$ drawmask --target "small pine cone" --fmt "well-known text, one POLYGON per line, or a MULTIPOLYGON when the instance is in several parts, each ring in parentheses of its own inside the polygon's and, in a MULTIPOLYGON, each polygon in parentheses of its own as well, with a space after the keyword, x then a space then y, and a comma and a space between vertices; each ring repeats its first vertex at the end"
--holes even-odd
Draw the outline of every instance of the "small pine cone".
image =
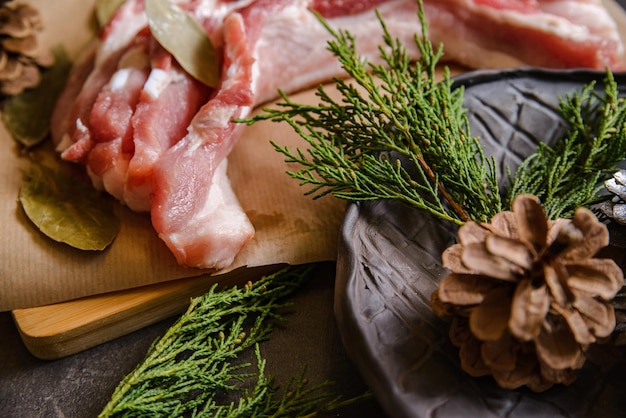
POLYGON ((53 64, 53 57, 51 53, 40 48, 37 37, 42 28, 42 22, 38 11, 30 5, 16 1, 0 2, 0 94, 4 96, 19 94, 25 89, 37 86, 41 79, 40 71, 42 67, 47 67, 53 64))
POLYGON ((604 182, 605 189, 615 196, 609 201, 604 202, 600 207, 600 210, 608 217, 623 225, 626 225, 626 170, 622 169, 614 173, 613 177, 604 182))
POLYGON ((557 383, 570 384, 586 360, 585 353, 591 344, 610 335, 616 324, 614 308, 610 302, 624 283, 623 272, 613 260, 592 258, 598 250, 608 244, 608 231, 588 209, 578 209, 571 220, 548 221, 537 199, 532 196, 518 196, 513 203, 513 211, 497 214, 489 224, 465 223, 458 232, 459 243, 448 248, 443 254, 443 265, 453 272, 443 279, 431 299, 434 311, 443 316, 452 316, 451 341, 460 348, 461 367, 472 376, 491 375, 501 387, 512 389, 524 385, 535 391, 543 391, 557 383))

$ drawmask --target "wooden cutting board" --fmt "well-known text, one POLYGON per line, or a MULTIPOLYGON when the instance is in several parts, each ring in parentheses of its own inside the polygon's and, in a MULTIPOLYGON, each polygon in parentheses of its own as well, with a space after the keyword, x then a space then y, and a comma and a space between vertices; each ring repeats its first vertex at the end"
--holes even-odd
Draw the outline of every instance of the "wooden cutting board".
MULTIPOLYGON (((16 325, 27 348, 34 356, 43 359, 56 359, 73 354, 121 336, 182 312, 187 308, 190 298, 204 293, 219 281, 215 277, 201 276, 100 295, 92 296, 50 305, 12 311, 16 325)), ((277 270, 280 266, 275 265, 248 269, 244 269, 219 278, 220 286, 235 286, 277 270)), ((623 10, 613 1, 606 0, 607 4, 622 31, 622 38, 626 40, 626 17, 623 10)))
MULTIPOLYGON (((202 295, 218 282, 214 276, 202 276, 193 278, 176 280, 170 282, 100 295, 44 306, 11 311, 23 341, 29 351, 35 356, 42 359, 58 359, 82 351, 183 312, 189 304, 190 298, 202 295)), ((219 287, 230 287, 243 284, 250 280, 254 280, 264 275, 278 270, 281 266, 276 265, 243 270, 234 274, 219 279, 219 287)))

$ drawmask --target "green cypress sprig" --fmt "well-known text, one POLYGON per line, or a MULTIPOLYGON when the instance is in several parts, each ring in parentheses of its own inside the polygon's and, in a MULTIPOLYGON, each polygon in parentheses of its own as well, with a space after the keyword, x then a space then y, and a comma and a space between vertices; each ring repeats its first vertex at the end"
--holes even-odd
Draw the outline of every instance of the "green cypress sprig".
POLYGON ((287 268, 240 288, 218 290, 215 285, 205 295, 193 299, 188 309, 149 350, 143 361, 120 382, 99 417, 176 417, 180 416, 213 417, 261 417, 300 416, 341 406, 345 401, 327 391, 328 383, 307 387, 303 374, 293 379, 284 395, 277 398, 278 386, 265 373, 265 362, 261 357, 258 344, 269 336, 275 323, 284 319, 281 312, 289 304, 284 300, 299 288, 309 278, 312 266, 287 268), (238 358, 247 349, 255 349, 257 370, 249 363, 242 363, 238 358), (240 397, 239 403, 223 401, 234 397, 240 397), (285 411, 298 413, 287 416, 285 411))
POLYGON ((437 64, 442 54, 442 47, 434 49, 427 36, 427 25, 419 2, 423 34, 414 38, 422 58, 413 63, 402 43, 392 38, 383 20, 378 16, 384 33, 383 44, 379 49, 382 65, 369 63, 357 54, 354 37, 348 32, 331 28, 320 18, 334 39, 329 42, 329 50, 336 56, 351 80, 333 79, 342 98, 335 101, 322 85, 316 91, 321 103, 315 106, 294 103, 284 93, 278 106, 247 120, 248 125, 262 119, 288 123, 311 146, 305 151, 292 151, 273 142, 274 148, 286 156, 286 161, 300 163, 301 169, 287 174, 311 187, 307 194, 319 197, 329 194, 352 201, 383 199, 399 200, 448 221, 461 224, 468 220, 487 220, 501 209, 493 158, 486 158, 477 138, 468 137, 468 123, 463 106, 463 89, 452 90, 449 71, 445 71, 442 81, 438 81, 437 64))
POLYGON ((540 199, 550 219, 571 216, 577 207, 588 207, 607 198, 599 193, 602 189, 601 182, 615 171, 617 163, 626 159, 626 107, 611 72, 607 70, 603 95, 596 91, 593 83, 560 100, 559 111, 569 128, 565 136, 551 146, 541 143, 534 154, 522 163, 511 180, 511 185, 502 198, 499 192, 494 160, 485 156, 477 138, 471 138, 463 104, 463 88, 452 90, 448 68, 444 70, 443 79, 438 82, 436 70, 443 48, 434 49, 428 40, 422 2, 418 1, 422 35, 414 39, 422 57, 413 63, 400 41, 392 38, 379 15, 384 44, 379 48, 382 65, 369 63, 357 54, 353 35, 345 31, 332 29, 320 18, 332 36, 329 47, 351 79, 333 79, 341 98, 334 100, 322 85, 315 91, 321 102, 317 105, 306 105, 293 102, 283 93, 277 106, 244 121, 249 124, 262 120, 288 123, 310 148, 291 150, 272 141, 276 150, 286 156, 286 162, 300 164, 300 169, 286 173, 311 189, 305 193, 315 198, 330 194, 351 201, 398 200, 448 221, 461 224, 469 220, 486 221, 503 209, 508 209, 513 198, 520 194, 534 194, 540 199))
POLYGON ((202 410, 195 412, 191 417, 232 418, 261 418, 265 417, 272 418, 312 417, 333 411, 349 404, 370 396, 368 393, 358 397, 346 400, 327 391, 333 383, 328 382, 308 387, 308 381, 305 377, 306 368, 298 375, 291 379, 283 391, 281 396, 277 397, 279 387, 265 373, 265 361, 262 357, 258 345, 255 345, 255 353, 258 369, 255 375, 256 382, 253 389, 249 392, 245 391, 237 403, 233 402, 227 405, 220 405, 213 401, 206 403, 202 410))
POLYGON ((568 126, 568 132, 552 146, 540 144, 535 154, 526 159, 516 171, 507 198, 507 206, 516 195, 527 193, 536 195, 542 202, 547 215, 551 219, 571 216, 577 207, 588 207, 607 198, 598 193, 602 188, 600 182, 610 176, 616 169, 617 164, 626 158, 626 109, 623 98, 619 98, 617 85, 611 72, 607 71, 602 95, 594 89, 595 83, 591 83, 579 91, 560 99, 559 111, 568 126))

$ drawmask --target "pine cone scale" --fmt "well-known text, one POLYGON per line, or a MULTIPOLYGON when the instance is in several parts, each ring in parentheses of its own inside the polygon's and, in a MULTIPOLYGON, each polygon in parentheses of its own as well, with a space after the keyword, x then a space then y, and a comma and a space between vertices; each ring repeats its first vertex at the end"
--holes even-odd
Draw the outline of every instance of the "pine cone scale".
MULTIPOLYGON (((526 270, 532 268, 535 256, 529 247, 524 243, 518 240, 507 238, 496 235, 489 235, 484 240, 486 249, 489 254, 501 257, 514 265, 526 270)), ((515 269, 519 272, 524 270, 515 269)))
POLYGON ((2 41, 2 46, 5 51, 21 54, 22 56, 31 57, 35 57, 38 51, 38 44, 35 35, 29 35, 22 38, 7 38, 2 41))
POLYGON ((583 316, 588 328, 592 330, 593 334, 600 338, 608 337, 611 334, 615 327, 616 322, 615 311, 613 306, 598 301, 594 298, 580 293, 573 305, 583 316))
POLYGON ((455 274, 454 273, 445 277, 440 285, 441 290, 438 295, 441 301, 458 305, 477 305, 483 302, 484 298, 491 291, 500 285, 495 281, 485 280, 479 276, 463 274, 455 274))
POLYGON ((550 306, 550 299, 545 285, 535 288, 530 280, 526 279, 521 281, 517 286, 512 302, 511 315, 508 326, 512 334, 523 341, 529 341, 537 337, 541 330, 541 326, 550 306))
POLYGON ((586 347, 596 341, 587 324, 579 312, 573 306, 564 308, 556 304, 551 307, 565 319, 573 336, 577 343, 586 347))
POLYGON ((489 234, 489 231, 485 228, 475 223, 470 223, 460 230, 459 229, 458 238, 460 243, 465 246, 475 243, 482 243, 486 238, 489 234))
POLYGON ((5 80, 10 81, 15 80, 19 78, 22 72, 23 68, 23 64, 17 60, 9 60, 4 67, 0 71, 0 80, 5 80))
POLYGON ((565 306, 573 300, 573 296, 566 283, 564 283, 560 280, 559 275, 555 268, 562 268, 559 265, 555 266, 546 263, 543 267, 543 277, 549 289, 553 301, 561 306, 565 306))
POLYGON ((511 296, 508 288, 498 288, 488 293, 482 302, 478 305, 472 308, 469 319, 469 325, 473 335, 483 341, 494 341, 500 339, 507 328, 510 315, 511 300, 511 296))
POLYGON ((535 341, 536 352, 540 361, 552 369, 561 370, 569 369, 575 367, 580 361, 580 357, 583 351, 580 346, 576 341, 566 321, 560 317, 549 315, 547 320, 543 322, 541 331, 538 337, 535 341))
POLYGON ((539 249, 545 246, 548 229, 546 218, 541 207, 536 205, 531 201, 527 199, 515 199, 512 206, 513 213, 518 226, 519 238, 522 242, 531 244, 534 249, 539 249))
POLYGON ((567 249, 561 257, 565 262, 575 262, 584 259, 588 259, 592 257, 597 253, 599 249, 606 247, 609 243, 609 235, 608 230, 605 225, 599 222, 594 214, 589 210, 581 208, 576 210, 571 222, 580 232, 584 239, 581 239, 577 242, 571 242, 567 249))
POLYGON ((483 275, 506 281, 516 282, 519 274, 523 273, 523 269, 502 257, 489 253, 483 242, 478 244, 470 244, 464 247, 463 253, 461 255, 461 262, 470 270, 483 275))
POLYGON ((481 355, 486 365, 490 367, 492 371, 505 372, 513 372, 516 368, 518 350, 514 341, 508 333, 504 333, 499 340, 491 341, 486 341, 481 346, 481 355))
POLYGON ((622 271, 613 260, 605 259, 588 259, 575 264, 568 264, 567 269, 569 276, 567 279, 567 285, 572 289, 582 291, 601 298, 606 301, 611 300, 623 285, 624 281, 622 271))

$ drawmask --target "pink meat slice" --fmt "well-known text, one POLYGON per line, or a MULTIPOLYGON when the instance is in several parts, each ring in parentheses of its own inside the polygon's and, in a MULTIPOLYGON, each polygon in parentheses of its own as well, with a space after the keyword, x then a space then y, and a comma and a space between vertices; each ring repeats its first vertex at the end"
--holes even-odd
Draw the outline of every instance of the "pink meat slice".
POLYGON ((379 49, 383 33, 375 12, 374 6, 385 21, 392 36, 403 42, 407 47, 411 56, 418 58, 418 52, 414 42, 414 35, 421 30, 417 16, 417 2, 404 0, 369 0, 359 1, 317 0, 307 3, 290 0, 257 0, 253 5, 240 11, 246 22, 246 30, 255 41, 251 46, 254 50, 255 64, 255 105, 277 98, 278 89, 289 93, 327 81, 344 73, 337 59, 326 49, 331 36, 311 10, 319 12, 331 27, 348 31, 355 36, 357 49, 360 55, 372 62, 379 62, 379 49))
POLYGON ((601 69, 608 67, 615 69, 623 68, 623 47, 615 22, 599 0, 438 0, 428 2, 430 33, 435 41, 444 43, 446 56, 469 67, 527 65, 554 68, 582 67, 601 69))
POLYGON ((85 56, 74 68, 73 73, 70 77, 67 89, 61 94, 54 112, 51 123, 52 138, 64 159, 85 163, 94 144, 90 134, 89 125, 89 117, 93 106, 101 89, 109 82, 113 74, 117 71, 120 60, 131 46, 138 33, 147 26, 147 19, 143 11, 143 0, 129 0, 123 4, 101 33, 100 41, 95 51, 88 51, 85 56), (80 90, 74 86, 84 78, 80 90), (87 76, 84 68, 93 68, 87 76))
POLYGON ((189 125, 188 134, 161 157, 155 165, 153 176, 154 186, 151 214, 154 228, 181 265, 206 268, 223 268, 231 264, 235 256, 253 236, 254 229, 238 202, 225 175, 213 179, 220 165, 225 172, 225 158, 233 147, 242 125, 234 124, 231 119, 246 116, 254 103, 252 66, 253 60, 246 36, 242 17, 238 14, 231 14, 225 21, 223 30, 225 41, 223 79, 217 92, 199 111, 189 125))
POLYGON ((89 114, 88 123, 84 128, 84 136, 87 140, 75 143, 62 154, 67 155, 71 153, 85 152, 88 171, 94 184, 119 199, 123 199, 123 186, 128 168, 129 162, 134 152, 132 118, 139 100, 140 94, 150 71, 147 55, 147 50, 150 38, 148 34, 137 38, 121 59, 117 70, 106 85, 102 88, 97 96, 89 114))
MULTIPOLYGON (((213 90, 198 81, 185 72, 172 56, 153 40, 151 52, 151 69, 149 77, 141 93, 139 102, 132 119, 134 152, 129 162, 126 176, 116 188, 123 188, 123 195, 119 199, 135 211, 149 211, 151 206, 150 200, 152 196, 154 185, 152 173, 154 165, 164 153, 186 135, 190 121, 198 111, 208 100, 213 90)), ((247 4, 250 0, 234 1, 213 0, 215 1, 192 1, 180 3, 181 7, 198 21, 211 39, 214 46, 219 52, 223 46, 222 32, 223 20, 234 10, 247 4)))
MULTIPOLYGON (((84 69, 79 68, 72 77, 83 80, 82 90, 68 88, 62 100, 76 103, 70 111, 70 118, 57 120, 58 129, 65 134, 62 157, 67 160, 85 163, 92 181, 97 188, 103 189, 136 211, 148 211, 150 207, 150 196, 152 189, 152 167, 161 154, 185 135, 188 124, 197 111, 208 99, 210 89, 191 77, 179 65, 152 37, 147 27, 139 28, 147 20, 136 18, 144 10, 136 5, 130 9, 120 11, 107 27, 102 48, 113 52, 106 54, 99 48, 102 64, 86 78, 84 69), (134 20, 133 31, 117 29, 129 19, 134 20), (122 43, 120 31, 127 37, 128 44, 122 43), (76 121, 74 126, 67 127, 67 119, 76 121), (111 69, 112 63, 118 67, 111 69)), ((96 56, 84 61, 83 68, 92 68, 96 56)))
POLYGON ((123 182, 124 192, 121 200, 135 211, 149 211, 153 186, 152 173, 154 165, 164 153, 186 135, 188 125, 201 106, 207 102, 211 89, 196 80, 186 73, 167 51, 154 42, 152 54, 151 72, 140 94, 139 101, 132 118, 134 152, 129 162, 127 175, 123 182))
POLYGON ((96 43, 92 43, 78 58, 74 63, 64 89, 57 100, 50 122, 51 136, 55 145, 59 145, 62 141, 65 136, 69 144, 69 140, 68 130, 73 121, 73 108, 75 103, 87 80, 94 70, 96 49, 96 43))
POLYGON ((132 153, 133 149, 132 139, 133 135, 131 120, 139 99, 141 91, 150 71, 146 57, 145 46, 141 45, 130 49, 120 62, 120 65, 107 84, 99 91, 88 118, 93 142, 98 143, 107 142, 120 138, 124 144, 127 152, 132 153))

